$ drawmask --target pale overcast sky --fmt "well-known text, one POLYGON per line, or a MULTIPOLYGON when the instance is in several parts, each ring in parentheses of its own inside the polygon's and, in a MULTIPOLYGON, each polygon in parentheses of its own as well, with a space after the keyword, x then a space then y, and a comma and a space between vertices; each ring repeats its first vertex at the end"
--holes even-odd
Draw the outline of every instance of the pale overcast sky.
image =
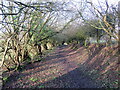
MULTIPOLYGON (((19 1, 25 3, 26 2, 30 2, 31 1, 32 2, 39 1, 37 2, 42 1, 63 1, 67 2, 71 1, 73 4, 73 1, 76 6, 78 5, 75 3, 79 2, 84 1, 86 0, 16 0, 14 1, 19 1)), ((110 6, 112 3, 113 5, 117 5, 120 0, 107 0, 110 6)), ((98 2, 98 0, 89 0, 87 1, 91 1, 95 4, 99 3, 98 2)), ((106 0, 99 0, 100 2, 104 2, 106 0)), ((7 1, 5 0, 0 0, 1 1, 7 1)), ((72 9, 74 9, 73 7, 72 9)), ((0 24, 0 26, 1 26, 1 25, 0 24)))
MULTIPOLYGON (((14 0, 16 1, 27 2, 32 1, 30 2, 39 1, 66 1, 67 2, 72 0, 14 0)), ((110 3, 108 4, 117 4, 120 0, 106 0, 110 3)), ((98 0, 89 0, 87 1, 91 1, 97 3, 98 0)), ((71 1, 75 1, 78 2, 82 0, 73 0, 71 1)), ((106 1, 104 0, 99 0, 101 2, 106 1)), ((4 1, 6 0, 3 0, 4 1)), ((1 0, 0 0, 0 1, 1 1, 1 0)))

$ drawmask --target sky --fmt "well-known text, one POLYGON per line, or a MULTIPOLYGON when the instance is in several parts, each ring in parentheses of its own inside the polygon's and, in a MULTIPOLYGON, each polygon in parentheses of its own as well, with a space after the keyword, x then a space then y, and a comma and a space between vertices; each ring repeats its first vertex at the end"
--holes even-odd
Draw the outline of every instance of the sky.
MULTIPOLYGON (((35 2, 35 1, 39 2, 39 1, 65 1, 65 2, 69 2, 69 1, 75 4, 74 5, 76 5, 76 7, 80 7, 80 5, 78 5, 77 3, 81 2, 81 1, 85 1, 85 0, 14 0, 14 1, 19 1, 25 3, 25 2, 30 2, 31 1, 31 2, 35 2)), ((117 5, 118 2, 120 1, 120 0, 107 0, 110 6, 112 3, 113 5, 117 5)), ((105 0, 88 0, 88 1, 92 1, 92 2, 97 5, 98 1, 100 1, 101 3, 104 2, 105 0)), ((68 6, 69 8, 72 7, 72 5, 70 5, 68 6)), ((0 1, 3 1, 3 2, 7 0, 0 0, 0 1)), ((73 7, 72 9, 74 9, 73 7)), ((74 7, 74 6, 73 6, 74 7)))
MULTIPOLYGON (((17 1, 25 2, 32 1, 30 2, 39 1, 67 1, 65 2, 72 1, 70 0, 14 0, 17 1)), ((108 4, 117 4, 120 0, 106 0, 110 3, 108 4)), ((98 0, 94 0, 87 0, 89 1, 93 1, 91 2, 97 3, 98 0)), ((78 2, 82 0, 71 0, 76 2, 78 2)), ((100 1, 104 2, 103 1, 105 0, 99 0, 100 1)), ((3 0, 4 1, 6 0, 3 0)), ((1 0, 0 0, 0 1, 1 1, 1 0)))
MULTIPOLYGON (((120 0, 107 0, 109 4, 117 4, 120 0)), ((99 1, 97 0, 91 0, 95 3, 97 3, 99 1)), ((106 0, 98 0, 102 2, 106 0)), ((78 1, 79 1, 80 0, 78 0, 78 1)))

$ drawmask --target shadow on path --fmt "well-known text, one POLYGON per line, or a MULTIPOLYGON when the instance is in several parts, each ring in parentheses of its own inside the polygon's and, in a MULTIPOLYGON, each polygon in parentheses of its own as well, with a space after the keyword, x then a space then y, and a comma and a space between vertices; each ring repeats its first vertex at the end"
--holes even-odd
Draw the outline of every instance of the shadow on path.
POLYGON ((48 88, 101 88, 100 84, 99 86, 97 82, 96 84, 95 81, 91 80, 91 78, 83 74, 82 71, 81 72, 79 68, 76 68, 75 70, 68 72, 68 73, 58 77, 52 80, 48 81, 44 83, 39 84, 33 87, 45 86, 43 87, 48 88))
POLYGON ((31 88, 29 87, 36 88, 34 87, 39 88, 39 86, 44 86, 46 88, 97 88, 102 86, 100 85, 94 81, 89 77, 86 75, 81 71, 80 72, 80 67, 77 65, 76 60, 76 53, 79 57, 79 51, 78 54, 72 50, 69 49, 69 47, 60 47, 54 52, 56 53, 49 55, 51 56, 46 57, 46 61, 42 62, 37 62, 27 66, 28 67, 25 67, 23 71, 15 73, 13 73, 9 79, 9 83, 8 81, 4 86, 4 88, 8 87, 13 88, 31 88), (34 81, 30 80, 30 78, 35 78, 36 80, 34 81), (71 53, 72 51, 72 55, 71 53))

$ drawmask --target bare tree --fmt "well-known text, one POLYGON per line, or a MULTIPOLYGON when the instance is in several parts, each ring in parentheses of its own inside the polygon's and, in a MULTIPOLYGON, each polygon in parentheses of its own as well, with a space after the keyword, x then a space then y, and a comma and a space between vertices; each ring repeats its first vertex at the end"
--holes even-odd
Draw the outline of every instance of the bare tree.
MULTIPOLYGON (((75 20, 75 18, 70 19, 59 31, 49 33, 50 30, 46 31, 48 32, 43 32, 53 24, 55 23, 49 22, 52 18, 56 17, 56 15, 55 13, 62 10, 64 11, 64 9, 54 7, 55 3, 51 2, 41 3, 29 3, 25 4, 21 2, 16 1, 12 1, 6 0, 9 1, 7 4, 7 5, 3 2, 0 4, 2 8, 0 8, 2 17, 2 21, 0 21, 0 22, 2 25, 2 32, 1 36, 3 40, 2 44, 6 47, 1 46, 2 50, 1 52, 2 56, 2 63, 1 61, 0 66, 1 68, 4 64, 8 69, 12 66, 11 65, 15 66, 15 70, 19 68, 21 64, 21 63, 25 62, 29 57, 30 59, 30 52, 32 52, 32 54, 38 54, 42 55, 41 48, 41 42, 57 34, 62 32, 67 26, 69 23, 75 20)), ((33 57, 32 58, 33 60, 33 57)))
POLYGON ((107 33, 106 34, 110 36, 110 39, 112 37, 113 38, 117 41, 119 41, 118 36, 118 31, 115 29, 116 19, 118 15, 117 11, 117 7, 113 7, 113 6, 110 7, 107 1, 108 0, 105 0, 104 5, 105 3, 106 8, 102 8, 100 1, 99 3, 99 7, 96 7, 93 2, 87 2, 89 7, 91 8, 89 10, 95 18, 99 20, 98 21, 100 25, 99 27, 88 22, 89 21, 84 18, 84 13, 79 10, 78 11, 83 20, 89 24, 93 27, 97 29, 95 30, 103 30, 107 33))

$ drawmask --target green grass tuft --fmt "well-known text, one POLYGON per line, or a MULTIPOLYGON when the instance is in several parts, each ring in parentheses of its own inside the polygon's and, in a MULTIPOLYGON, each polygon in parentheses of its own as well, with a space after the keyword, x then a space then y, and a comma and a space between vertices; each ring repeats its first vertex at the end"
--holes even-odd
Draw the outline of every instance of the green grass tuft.
POLYGON ((30 77, 32 78, 28 79, 34 82, 38 80, 37 78, 30 77))

